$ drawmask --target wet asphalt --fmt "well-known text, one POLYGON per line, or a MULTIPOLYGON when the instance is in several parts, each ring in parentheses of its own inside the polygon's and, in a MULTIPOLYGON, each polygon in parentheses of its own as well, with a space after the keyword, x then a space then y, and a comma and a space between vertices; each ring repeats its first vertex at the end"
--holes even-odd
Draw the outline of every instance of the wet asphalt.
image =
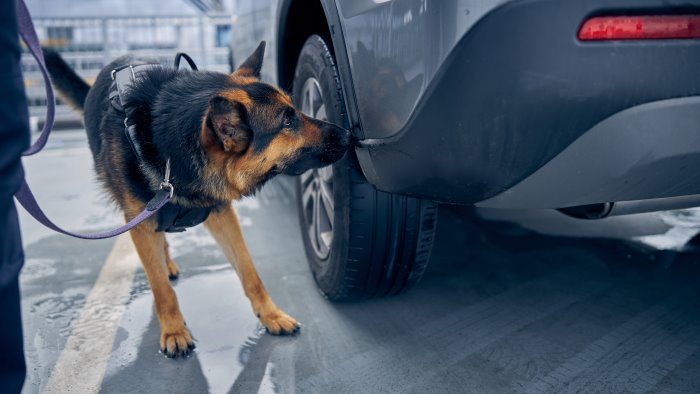
MULTIPOLYGON (((92 353, 71 366, 78 377, 82 369, 99 367, 103 376, 95 378, 101 393, 231 393, 518 392, 651 392, 698 393, 700 389, 700 253, 693 244, 673 250, 658 250, 642 243, 602 238, 543 235, 536 218, 529 228, 465 208, 441 206, 436 243, 427 273, 416 288, 402 296, 349 303, 330 303, 317 290, 307 266, 297 220, 292 179, 278 177, 255 197, 236 203, 250 251, 266 287, 277 304, 302 322, 302 331, 296 336, 275 337, 267 334, 254 317, 235 274, 207 232, 201 226, 169 237, 173 257, 180 265, 181 275, 174 285, 187 324, 196 339, 197 348, 189 358, 169 360, 158 349, 159 327, 146 277, 139 266, 129 278, 124 296, 112 301, 107 321, 79 324, 95 288, 106 260, 115 255, 115 240, 85 241, 51 233, 21 214, 27 261, 21 277, 28 375, 25 393, 55 392, 57 387, 80 389, 80 383, 58 375, 57 363, 76 336, 106 346, 104 357, 92 353), (114 336, 106 335, 102 325, 114 319, 114 336)), ((103 230, 120 223, 120 216, 102 196, 91 172, 92 165, 83 131, 54 132, 48 151, 25 161, 29 179, 49 215, 66 228, 85 232, 103 230)))

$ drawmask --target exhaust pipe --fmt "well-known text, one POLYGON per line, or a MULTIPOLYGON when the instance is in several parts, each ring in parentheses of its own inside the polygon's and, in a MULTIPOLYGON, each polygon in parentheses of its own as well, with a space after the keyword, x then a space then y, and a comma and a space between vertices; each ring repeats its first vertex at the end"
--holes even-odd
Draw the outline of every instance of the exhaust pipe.
POLYGON ((651 212, 671 210, 692 208, 700 206, 700 195, 691 195, 689 196, 684 196, 643 200, 612 202, 585 205, 570 207, 560 208, 557 210, 571 217, 580 219, 593 220, 609 217, 651 212))

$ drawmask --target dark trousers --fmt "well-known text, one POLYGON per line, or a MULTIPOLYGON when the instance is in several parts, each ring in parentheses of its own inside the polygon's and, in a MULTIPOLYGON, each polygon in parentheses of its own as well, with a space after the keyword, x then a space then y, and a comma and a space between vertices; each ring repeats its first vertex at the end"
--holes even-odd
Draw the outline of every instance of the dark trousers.
POLYGON ((2 260, 0 264, 0 391, 4 393, 20 393, 25 377, 25 364, 23 350, 22 324, 20 310, 20 296, 18 279, 19 271, 23 262, 23 257, 16 210, 11 198, 0 203, 0 229, 2 229, 2 260))
POLYGON ((2 314, 2 321, 0 321, 0 332, 4 334, 2 341, 4 347, 2 352, 0 352, 0 385, 5 393, 20 393, 25 379, 26 371, 23 350, 23 343, 18 280, 16 278, 13 282, 0 289, 0 298, 2 301, 0 304, 0 314, 2 314))
POLYGON ((22 153, 28 146, 29 141, 27 104, 20 65, 21 50, 19 43, 15 9, 16 5, 15 0, 0 0, 0 393, 17 393, 21 390, 26 374, 24 357, 18 276, 24 260, 17 214, 12 196, 19 187, 23 178, 23 172, 20 158, 22 153))
POLYGON ((22 324, 20 307, 19 273, 24 261, 18 218, 12 195, 6 190, 0 190, 0 393, 20 393, 26 375, 23 345, 22 324))

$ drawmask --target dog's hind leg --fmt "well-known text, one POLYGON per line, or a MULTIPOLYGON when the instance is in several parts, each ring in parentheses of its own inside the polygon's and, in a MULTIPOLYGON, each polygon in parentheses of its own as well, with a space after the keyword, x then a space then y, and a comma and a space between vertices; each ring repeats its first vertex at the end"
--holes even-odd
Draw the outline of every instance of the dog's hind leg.
POLYGON ((169 245, 166 239, 164 237, 164 250, 169 279, 174 280, 179 277, 179 267, 171 257, 169 251, 169 245))
MULTIPOLYGON (((168 273, 165 262, 165 238, 164 233, 155 231, 155 223, 151 220, 147 220, 129 231, 138 254, 142 262, 154 296, 155 305, 161 328, 160 343, 161 350, 169 357, 185 356, 194 348, 194 342, 181 313, 175 292, 168 279, 168 273)), ((130 220, 133 216, 131 212, 139 212, 141 208, 136 204, 128 204, 137 206, 127 209, 126 219, 130 220)))
POLYGON ((225 255, 238 274, 245 293, 251 303, 254 312, 270 333, 275 334, 289 334, 298 330, 299 326, 296 320, 277 307, 271 299, 258 275, 244 240, 236 212, 232 206, 228 206, 216 211, 212 211, 205 223, 206 226, 222 249, 225 255))

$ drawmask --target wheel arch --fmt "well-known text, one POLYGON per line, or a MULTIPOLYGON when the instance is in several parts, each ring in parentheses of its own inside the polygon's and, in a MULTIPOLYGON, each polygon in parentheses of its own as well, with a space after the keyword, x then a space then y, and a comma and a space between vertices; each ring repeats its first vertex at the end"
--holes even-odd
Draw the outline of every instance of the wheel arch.
POLYGON ((350 129, 354 136, 361 139, 365 137, 362 131, 362 123, 358 108, 355 87, 350 67, 349 56, 345 44, 345 38, 341 23, 341 16, 334 0, 281 0, 279 4, 276 54, 277 68, 277 79, 278 85, 287 91, 291 91, 297 61, 302 47, 309 36, 316 34, 322 37, 327 44, 335 60, 340 77, 350 129))
POLYGON ((320 0, 281 0, 280 5, 277 34, 277 78, 279 86, 290 91, 293 82, 295 69, 299 54, 307 38, 315 34, 320 35, 331 47, 331 52, 334 53, 333 42, 328 21, 336 19, 334 3, 320 0))

